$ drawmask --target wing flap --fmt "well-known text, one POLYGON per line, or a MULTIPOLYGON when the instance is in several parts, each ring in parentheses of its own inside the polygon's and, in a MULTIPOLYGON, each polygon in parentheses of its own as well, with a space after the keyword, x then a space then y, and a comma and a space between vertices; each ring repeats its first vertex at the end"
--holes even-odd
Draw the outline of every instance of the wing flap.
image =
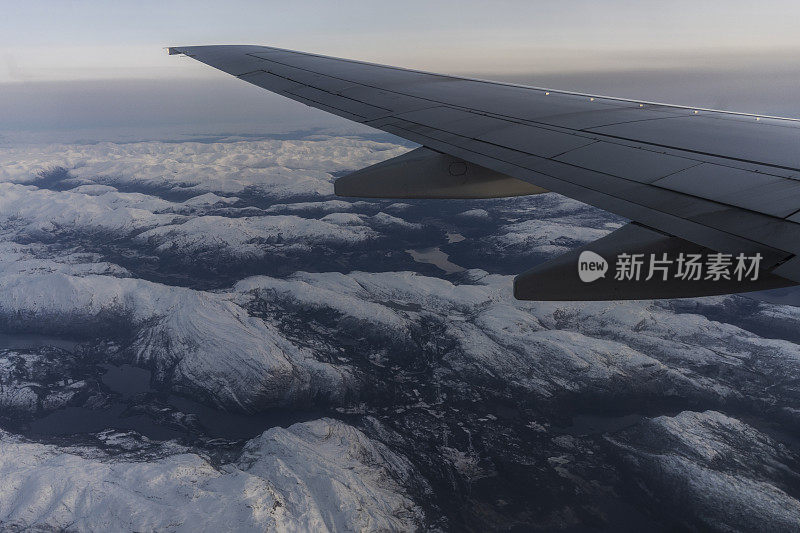
POLYGON ((702 114, 593 127, 590 131, 615 137, 644 142, 653 145, 709 154, 797 171, 800 167, 800 134, 795 121, 785 121, 778 123, 766 119, 757 121, 756 118, 711 112, 702 112, 702 114))
POLYGON ((800 181, 766 174, 705 163, 673 173, 651 183, 656 186, 699 197, 718 201, 722 203, 773 216, 783 218, 795 213, 800 205, 800 181))
POLYGON ((700 164, 701 162, 690 158, 673 156, 638 147, 601 141, 576 149, 554 157, 553 159, 578 167, 596 171, 643 183, 651 183, 658 179, 700 164))

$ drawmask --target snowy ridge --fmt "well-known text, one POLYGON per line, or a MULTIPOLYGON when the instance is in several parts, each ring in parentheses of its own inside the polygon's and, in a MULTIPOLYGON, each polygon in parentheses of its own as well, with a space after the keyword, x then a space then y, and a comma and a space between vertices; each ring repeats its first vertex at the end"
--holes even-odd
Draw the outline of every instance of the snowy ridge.
POLYGON ((58 274, 30 275, 12 274, 0 277, 0 315, 20 328, 80 332, 81 328, 128 324, 135 338, 132 347, 134 361, 155 368, 159 379, 168 383, 176 390, 186 392, 219 406, 236 409, 253 410, 294 402, 303 402, 319 395, 333 400, 351 387, 347 370, 316 361, 309 352, 286 341, 274 327, 257 318, 249 317, 246 312, 223 295, 160 285, 140 280, 91 275, 80 277, 58 274))
POLYGON ((795 531, 800 521, 800 502, 776 486, 775 478, 790 484, 797 481, 790 468, 794 460, 782 446, 750 426, 718 412, 708 411, 701 413, 685 411, 674 417, 661 416, 648 421, 643 427, 632 430, 620 437, 609 439, 619 450, 626 460, 635 464, 637 473, 648 486, 664 495, 669 504, 679 509, 691 509, 693 513, 675 513, 676 522, 684 527, 711 527, 716 530, 735 531, 795 531))
POLYGON ((59 192, 23 185, 0 183, 0 226, 4 233, 21 234, 36 236, 51 236, 65 228, 69 230, 86 233, 107 232, 128 233, 172 222, 177 218, 174 214, 160 214, 154 213, 170 206, 169 202, 141 194, 109 192, 98 195, 69 192, 59 192))
MULTIPOLYGON (((0 183, 0 233, 16 238, 40 238, 46 241, 62 234, 111 235, 115 238, 130 236, 137 242, 153 246, 158 252, 173 251, 191 255, 199 250, 209 250, 241 258, 259 257, 288 245, 298 250, 308 250, 316 244, 353 245, 375 238, 381 235, 360 219, 346 227, 326 221, 290 215, 232 218, 217 216, 199 216, 204 208, 230 204, 232 200, 209 193, 181 202, 171 202, 138 193, 103 192, 99 194, 41 189, 32 186, 0 183), (189 212, 196 216, 188 219, 189 212)), ((387 219, 376 217, 376 227, 394 224, 409 228, 414 226, 394 217, 387 219)))
MULTIPOLYGON (((743 393, 723 377, 714 382, 698 372, 712 360, 745 373, 752 364, 773 366, 793 375, 800 375, 800 347, 787 341, 765 339, 732 325, 715 322, 698 315, 676 314, 654 302, 531 303, 514 301, 509 292, 511 277, 489 275, 480 271, 469 271, 476 284, 455 285, 448 281, 409 273, 299 273, 286 280, 263 277, 250 278, 237 283, 234 291, 270 301, 283 301, 316 309, 331 309, 370 326, 369 331, 384 331, 412 343, 411 332, 421 317, 439 317, 445 334, 458 343, 459 350, 446 359, 455 374, 497 378, 548 398, 557 393, 593 390, 613 395, 617 392, 658 393, 667 390, 679 395, 742 399, 743 393)), ((246 306, 248 298, 238 300, 246 306)))
POLYGON ((584 227, 552 221, 532 220, 527 220, 502 227, 503 234, 492 238, 491 241, 495 246, 509 251, 518 250, 528 253, 540 253, 554 256, 565 252, 577 246, 591 242, 605 236, 609 233, 609 229, 597 229, 584 227))
POLYGON ((298 250, 310 250, 315 244, 326 243, 351 245, 376 238, 378 234, 363 223, 346 227, 325 220, 307 219, 292 215, 275 215, 258 217, 232 218, 216 216, 201 216, 179 225, 165 225, 139 234, 136 239, 154 246, 157 250, 162 252, 174 249, 186 254, 207 250, 243 258, 261 258, 273 251, 283 251, 287 248, 298 250))
POLYGON ((184 531, 217 530, 298 532, 311 531, 380 531, 416 529, 421 523, 422 513, 407 496, 403 487, 413 473, 408 462, 354 428, 330 419, 321 419, 284 428, 273 428, 247 443, 237 462, 215 466, 199 454, 165 445, 160 458, 147 460, 116 460, 90 448, 61 448, 28 442, 0 430, 0 524, 5 529, 71 529, 83 531, 115 530, 144 531, 184 531))

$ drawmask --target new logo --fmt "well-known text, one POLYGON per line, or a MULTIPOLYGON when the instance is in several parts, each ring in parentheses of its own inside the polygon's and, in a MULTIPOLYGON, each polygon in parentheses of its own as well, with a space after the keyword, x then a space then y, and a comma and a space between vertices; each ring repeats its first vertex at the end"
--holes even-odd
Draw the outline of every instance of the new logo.
POLYGON ((608 263, 603 257, 596 253, 587 250, 582 252, 578 259, 578 274, 581 280, 587 283, 592 282, 604 276, 608 269, 608 263))

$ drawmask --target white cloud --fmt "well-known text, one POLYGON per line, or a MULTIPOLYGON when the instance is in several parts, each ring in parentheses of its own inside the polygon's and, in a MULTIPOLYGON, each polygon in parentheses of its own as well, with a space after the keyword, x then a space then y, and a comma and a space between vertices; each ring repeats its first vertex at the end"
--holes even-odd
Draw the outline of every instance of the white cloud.
POLYGON ((252 186, 275 198, 286 198, 294 196, 328 196, 333 194, 331 172, 358 169, 404 153, 407 148, 391 144, 337 137, 314 140, 280 141, 272 140, 219 143, 178 143, 146 142, 119 144, 106 142, 89 145, 65 144, 10 146, 0 151, 0 180, 18 183, 34 183, 42 172, 58 167, 67 169, 81 183, 125 184, 164 188, 175 188, 202 193, 237 194, 252 186))

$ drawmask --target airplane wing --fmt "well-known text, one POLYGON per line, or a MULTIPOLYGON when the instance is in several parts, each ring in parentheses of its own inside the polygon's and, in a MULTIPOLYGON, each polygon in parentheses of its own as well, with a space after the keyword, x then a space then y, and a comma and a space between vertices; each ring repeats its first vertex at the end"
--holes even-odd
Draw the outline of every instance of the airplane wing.
POLYGON ((248 82, 316 108, 382 130, 422 145, 412 152, 341 178, 335 184, 337 195, 410 198, 486 198, 553 191, 628 218, 632 222, 600 240, 538 266, 515 279, 515 296, 525 300, 591 300, 697 296, 759 290, 800 284, 800 121, 582 94, 431 73, 263 46, 195 46, 169 48, 169 54, 184 54, 248 82), (686 274, 692 257, 701 270, 686 274))

